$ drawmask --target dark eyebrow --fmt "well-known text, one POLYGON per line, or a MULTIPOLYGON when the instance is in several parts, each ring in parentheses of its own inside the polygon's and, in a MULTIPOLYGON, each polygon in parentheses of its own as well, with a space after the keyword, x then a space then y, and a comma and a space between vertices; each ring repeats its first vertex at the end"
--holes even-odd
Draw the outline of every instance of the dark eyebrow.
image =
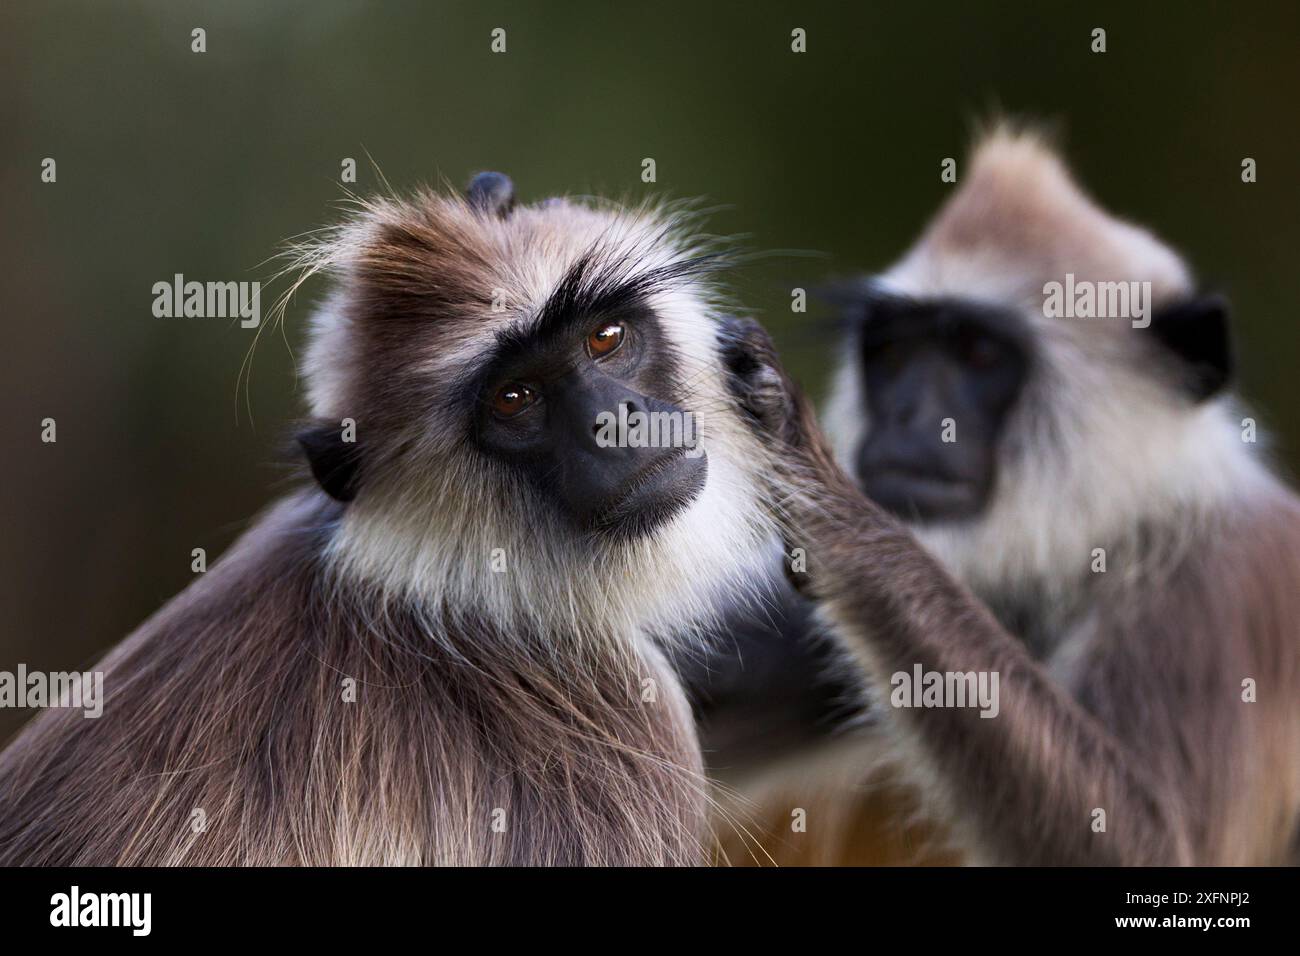
POLYGON ((822 322, 824 327, 839 332, 858 331, 875 308, 901 309, 913 304, 913 300, 904 295, 887 291, 871 276, 825 282, 813 287, 812 295, 829 308, 829 314, 822 322))
POLYGON ((464 402, 473 402, 479 398, 485 385, 510 358, 530 353, 542 341, 571 332, 575 324, 599 317, 649 312, 650 296, 683 285, 700 276, 722 268, 726 254, 715 253, 677 259, 649 270, 636 271, 641 257, 630 254, 613 255, 598 247, 592 247, 571 265, 531 321, 511 325, 498 331, 490 354, 482 361, 456 375, 448 385, 448 391, 464 402))
POLYGON ((877 340, 909 335, 924 335, 964 328, 975 327, 1021 346, 1027 345, 1028 331, 1023 317, 1014 309, 953 297, 920 298, 889 292, 877 287, 862 287, 851 304, 851 322, 865 338, 877 340))
POLYGON ((640 257, 628 254, 612 256, 599 249, 591 249, 570 266, 531 322, 504 330, 496 336, 500 350, 522 346, 525 341, 561 334, 574 322, 582 319, 646 311, 652 296, 687 283, 720 267, 721 254, 711 254, 679 259, 648 270, 636 271, 640 257))

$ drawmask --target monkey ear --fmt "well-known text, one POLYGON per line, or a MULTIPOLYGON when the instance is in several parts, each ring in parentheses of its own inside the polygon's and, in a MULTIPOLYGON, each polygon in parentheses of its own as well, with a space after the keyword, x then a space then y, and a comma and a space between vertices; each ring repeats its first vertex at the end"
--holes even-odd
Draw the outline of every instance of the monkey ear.
POLYGON ((1185 367, 1185 385, 1194 399, 1200 401, 1210 398, 1226 386, 1233 376, 1235 363, 1229 325, 1229 305, 1225 296, 1215 293, 1196 296, 1170 305, 1156 311, 1152 317, 1150 331, 1161 345, 1179 358, 1185 367))
POLYGON ((497 172, 480 172, 473 177, 466 190, 466 197, 471 207, 482 214, 493 215, 503 218, 507 217, 514 207, 515 201, 513 184, 509 177, 497 172))
POLYGON ((811 289, 813 296, 832 309, 832 316, 828 324, 835 330, 851 330, 861 327, 878 308, 888 305, 892 298, 880 288, 873 277, 865 276, 823 283, 811 289))
POLYGON ((811 291, 816 298, 829 305, 841 308, 861 308, 878 295, 878 291, 870 277, 853 277, 848 279, 832 280, 824 282, 814 287, 811 291))
POLYGON ((306 457, 314 477, 325 492, 338 501, 347 502, 355 498, 359 482, 359 470, 360 457, 356 442, 344 441, 342 428, 339 424, 330 423, 310 426, 297 433, 296 440, 306 457))

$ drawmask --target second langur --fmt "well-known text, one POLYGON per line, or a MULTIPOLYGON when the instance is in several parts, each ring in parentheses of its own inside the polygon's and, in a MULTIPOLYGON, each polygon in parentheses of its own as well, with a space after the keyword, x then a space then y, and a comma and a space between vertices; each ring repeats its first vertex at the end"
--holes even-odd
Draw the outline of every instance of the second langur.
MULTIPOLYGON (((999 130, 980 146, 959 190, 896 267, 847 296, 853 330, 826 421, 835 446, 825 443, 802 402, 787 416, 767 365, 748 359, 750 407, 787 450, 789 543, 807 550, 805 585, 823 621, 856 658, 899 765, 951 827, 954 843, 970 861, 1033 864, 1272 864, 1296 861, 1300 797, 1300 645, 1295 624, 1300 573, 1300 503, 1255 452, 1237 402, 1228 390, 1231 362, 1223 300, 1198 294, 1185 264, 1150 233, 1109 216, 1080 192, 1055 154, 1035 136, 999 130), (993 720, 971 707, 895 707, 893 677, 919 666, 928 674, 998 674, 1001 704, 993 720), (1134 313, 1102 318, 1047 316, 1045 291, 1068 277, 1099 283, 1130 283, 1133 296, 1149 293, 1149 324, 1134 313)), ((825 781, 809 773, 784 787, 790 804, 812 803, 825 781)), ((830 833, 809 818, 803 840, 842 839, 847 830, 830 833)), ((879 750, 874 742, 852 771, 860 781, 879 750)))

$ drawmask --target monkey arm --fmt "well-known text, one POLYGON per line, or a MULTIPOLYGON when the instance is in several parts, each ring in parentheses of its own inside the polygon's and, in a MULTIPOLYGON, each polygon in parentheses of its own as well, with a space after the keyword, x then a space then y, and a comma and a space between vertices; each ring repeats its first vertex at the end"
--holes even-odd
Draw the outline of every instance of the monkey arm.
MULTIPOLYGON (((868 499, 836 463, 804 395, 782 372, 766 335, 754 323, 738 323, 729 332, 740 359, 731 362, 738 401, 759 429, 782 447, 782 473, 773 477, 773 498, 786 526, 788 547, 805 549, 807 573, 791 575, 793 582, 818 603, 825 618, 861 661, 882 702, 889 700, 891 674, 914 672, 998 674, 1000 706, 996 716, 984 717, 972 706, 886 708, 930 778, 938 780, 958 822, 993 861, 1022 863, 1121 864, 1191 863, 1191 839, 1179 784, 1143 758, 1141 750, 1105 726, 1056 681, 968 590, 958 583, 915 540, 905 527, 868 499), (1105 832, 1093 832, 1097 809, 1105 812, 1105 832)), ((1175 742, 1148 742, 1149 749, 1177 750, 1175 742)))
POLYGON ((918 663, 924 672, 997 674, 999 691, 997 715, 985 718, 977 707, 886 707, 924 768, 939 781, 960 825, 969 829, 990 859, 1000 862, 1090 864, 1169 864, 1190 862, 1190 840, 1176 782, 1157 777, 1140 753, 1087 712, 972 595, 956 582, 894 520, 859 495, 809 493, 810 508, 793 507, 794 527, 805 535, 791 545, 807 547, 809 584, 826 617, 861 660, 882 701, 890 700, 891 674, 911 674, 918 663), (1105 811, 1105 832, 1093 832, 1097 809, 1105 811))

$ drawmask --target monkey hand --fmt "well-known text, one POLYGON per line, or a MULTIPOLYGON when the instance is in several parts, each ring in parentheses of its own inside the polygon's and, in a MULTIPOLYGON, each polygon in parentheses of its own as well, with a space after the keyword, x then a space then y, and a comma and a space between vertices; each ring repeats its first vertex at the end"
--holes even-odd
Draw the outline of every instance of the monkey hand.
POLYGON ((780 364, 770 337, 764 328, 752 318, 727 318, 719 332, 719 347, 731 391, 744 415, 762 438, 780 441, 786 438, 793 410, 790 385, 780 364))
POLYGON ((783 369, 768 333, 754 319, 740 318, 727 321, 719 335, 720 351, 733 395, 742 412, 771 453, 767 496, 784 532, 787 577, 796 590, 812 598, 813 592, 809 569, 808 546, 827 502, 848 499, 861 501, 861 494, 839 467, 818 424, 811 401, 783 369))
POLYGON ((749 318, 727 319, 719 333, 720 352, 733 396, 758 435, 775 451, 779 465, 788 466, 808 481, 817 476, 830 477, 839 470, 826 440, 817 423, 814 410, 804 391, 791 379, 781 364, 770 336, 758 322, 749 318))

